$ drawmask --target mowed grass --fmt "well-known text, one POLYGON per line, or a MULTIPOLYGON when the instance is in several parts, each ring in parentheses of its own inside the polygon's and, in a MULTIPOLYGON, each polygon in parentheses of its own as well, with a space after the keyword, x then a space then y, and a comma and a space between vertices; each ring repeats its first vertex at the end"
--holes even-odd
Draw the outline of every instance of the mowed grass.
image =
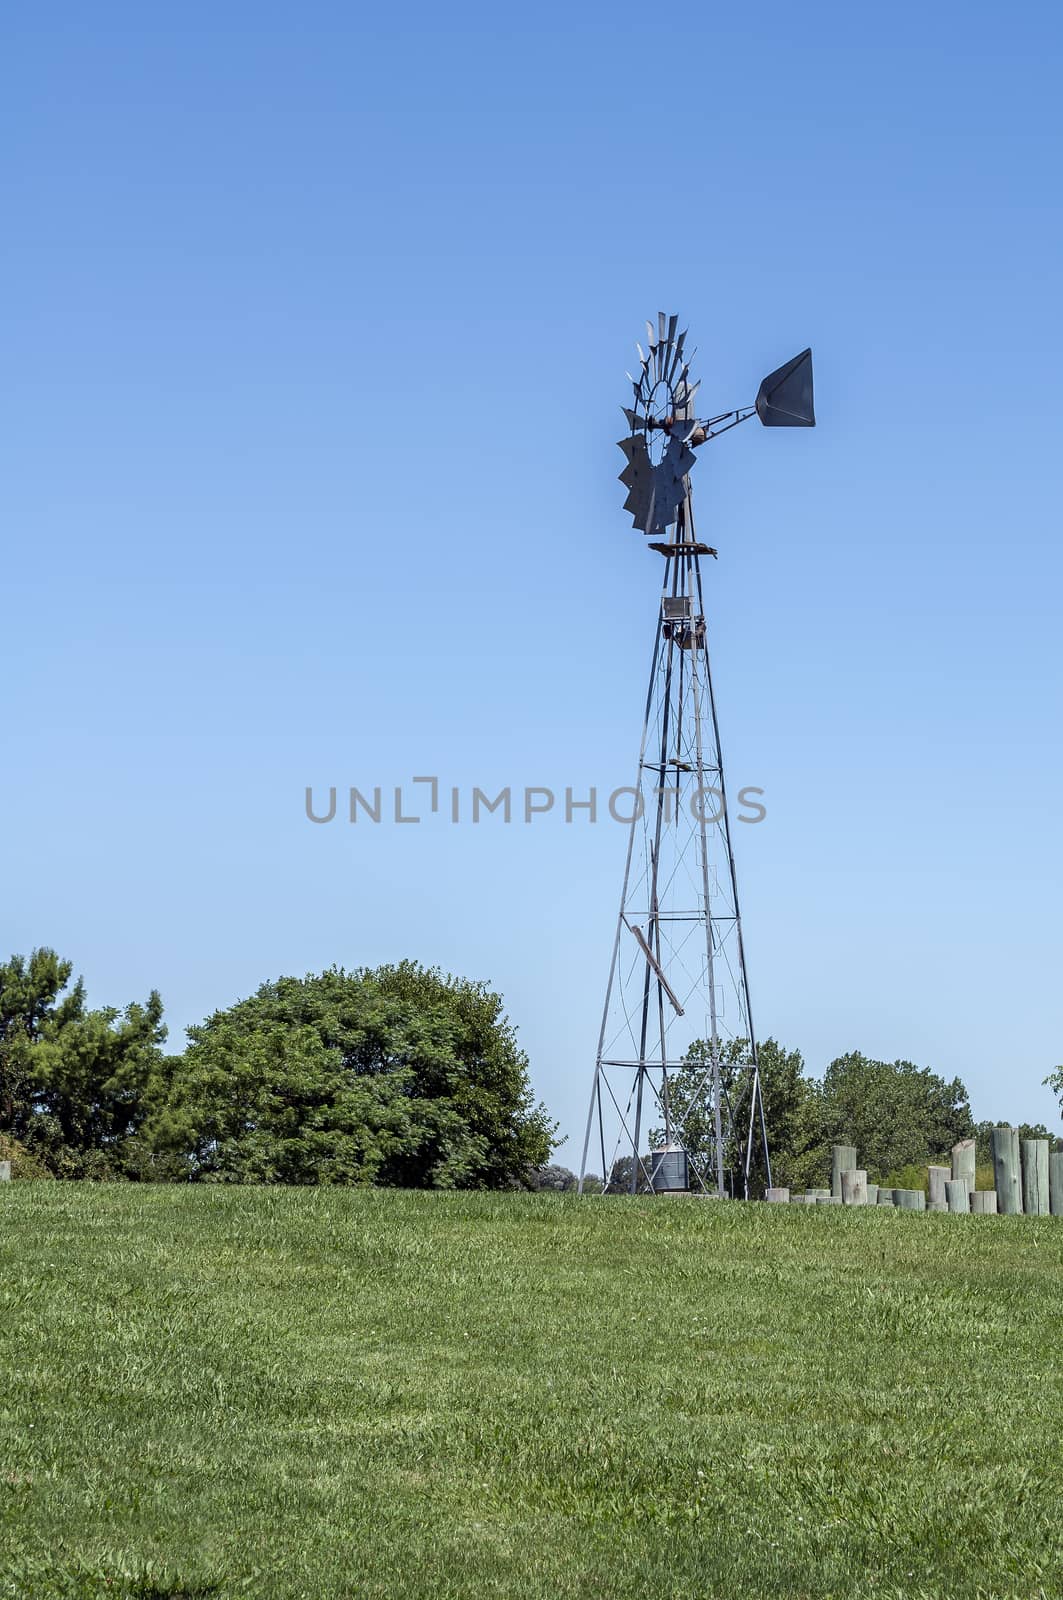
POLYGON ((0 1190, 2 1596, 565 1597, 894 1597, 1057 1596, 1063 1593, 1063 1221, 660 1200, 15 1183, 0 1190))

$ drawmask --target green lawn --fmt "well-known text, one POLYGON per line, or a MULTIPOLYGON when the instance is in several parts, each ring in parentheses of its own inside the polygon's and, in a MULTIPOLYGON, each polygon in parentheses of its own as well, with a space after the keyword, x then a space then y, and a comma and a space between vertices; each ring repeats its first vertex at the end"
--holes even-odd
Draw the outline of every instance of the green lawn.
POLYGON ((1063 1223, 1055 1219, 983 1218, 680 1201, 16 1183, 0 1188, 2 1596, 560 1597, 743 1600, 783 1596, 1008 1597, 1063 1594, 1063 1223))

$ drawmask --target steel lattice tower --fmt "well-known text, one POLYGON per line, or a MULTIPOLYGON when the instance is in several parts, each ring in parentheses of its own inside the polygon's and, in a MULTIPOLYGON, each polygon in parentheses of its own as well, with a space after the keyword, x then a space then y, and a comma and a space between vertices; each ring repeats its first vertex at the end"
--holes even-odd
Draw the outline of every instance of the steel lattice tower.
POLYGON ((624 409, 632 432, 620 443, 628 461, 621 478, 629 492, 625 506, 664 564, 636 779, 629 792, 631 813, 627 855, 583 1149, 580 1184, 599 1161, 607 1192, 693 1192, 748 1197, 762 1183, 771 1184, 770 1157, 747 974, 729 807, 710 664, 702 559, 717 553, 697 538, 689 478, 699 445, 756 414, 768 426, 814 426, 810 350, 765 379, 754 405, 699 421, 677 318, 661 314, 641 360, 633 410, 624 409))

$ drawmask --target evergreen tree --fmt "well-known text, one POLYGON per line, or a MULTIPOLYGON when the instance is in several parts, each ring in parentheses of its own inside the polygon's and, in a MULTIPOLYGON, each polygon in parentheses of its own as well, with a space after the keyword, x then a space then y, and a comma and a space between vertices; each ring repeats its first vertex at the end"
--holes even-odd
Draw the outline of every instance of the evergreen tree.
POLYGON ((131 1004, 122 1011, 112 1008, 87 1009, 82 979, 71 984, 72 964, 59 958, 53 949, 35 949, 28 959, 16 955, 0 966, 0 1133, 9 1137, 35 1162, 56 1176, 118 1178, 139 1174, 147 1158, 138 1138, 149 1110, 153 1080, 161 1064, 160 1046, 166 1035, 161 998, 154 990, 143 1004, 131 1004))

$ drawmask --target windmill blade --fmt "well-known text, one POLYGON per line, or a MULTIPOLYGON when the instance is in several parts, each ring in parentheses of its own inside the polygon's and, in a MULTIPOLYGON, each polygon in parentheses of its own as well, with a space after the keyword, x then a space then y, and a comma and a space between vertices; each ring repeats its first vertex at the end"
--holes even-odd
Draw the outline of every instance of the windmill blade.
POLYGON ((679 318, 672 317, 669 324, 670 342, 670 352, 668 368, 666 375, 667 380, 671 383, 681 360, 682 350, 681 342, 684 335, 675 336, 675 326, 679 318))
POLYGON ((659 515, 661 494, 661 467, 654 468, 650 460, 644 436, 639 432, 617 442, 627 458, 627 463, 618 478, 629 491, 623 507, 632 515, 633 524, 646 532, 652 531, 659 515))
POLYGON ((685 384, 674 391, 676 417, 687 418, 693 418, 695 396, 697 391, 698 385, 691 387, 685 384))
POLYGON ((644 484, 632 485, 622 508, 632 516, 633 525, 643 531, 649 531, 653 518, 653 483, 650 481, 644 484))
POLYGON ((627 465, 620 475, 620 480, 629 486, 640 478, 646 479, 653 472, 644 437, 637 433, 618 442, 618 446, 623 450, 627 458, 627 465))

